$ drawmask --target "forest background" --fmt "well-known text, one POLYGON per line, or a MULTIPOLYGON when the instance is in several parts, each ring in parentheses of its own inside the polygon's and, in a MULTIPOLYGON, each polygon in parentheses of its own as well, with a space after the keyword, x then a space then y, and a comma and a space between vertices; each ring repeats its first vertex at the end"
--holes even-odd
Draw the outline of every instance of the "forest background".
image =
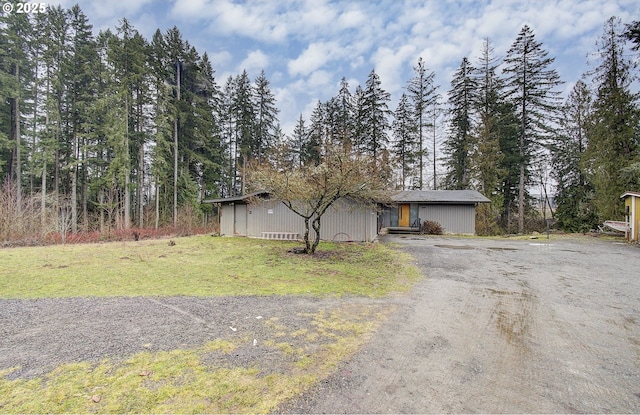
POLYGON ((250 189, 245 168, 253 161, 287 160, 290 169, 322 163, 326 148, 338 146, 373 160, 370 170, 387 181, 389 189, 477 189, 493 202, 479 209, 477 222, 480 234, 517 233, 539 228, 548 213, 562 230, 587 231, 606 219, 624 219, 620 196, 626 190, 640 190, 639 116, 637 75, 639 24, 612 17, 603 23, 603 32, 594 49, 595 60, 566 97, 561 94, 562 81, 554 67, 554 61, 529 25, 522 28, 501 60, 487 38, 475 61, 463 56, 449 86, 435 85, 435 75, 419 57, 395 109, 374 68, 362 85, 350 85, 344 77, 334 97, 317 105, 308 120, 301 115, 292 133, 283 134, 278 120, 279 108, 264 71, 252 76, 246 71, 219 81, 207 53, 198 53, 176 26, 146 39, 124 18, 117 27, 96 32, 78 5, 68 9, 48 7, 41 13, 3 13, 0 21, 0 240, 36 243, 81 235, 112 236, 164 232, 191 232, 215 226, 215 211, 204 199, 242 194, 250 189), (444 136, 442 147, 435 148, 435 136, 444 136))

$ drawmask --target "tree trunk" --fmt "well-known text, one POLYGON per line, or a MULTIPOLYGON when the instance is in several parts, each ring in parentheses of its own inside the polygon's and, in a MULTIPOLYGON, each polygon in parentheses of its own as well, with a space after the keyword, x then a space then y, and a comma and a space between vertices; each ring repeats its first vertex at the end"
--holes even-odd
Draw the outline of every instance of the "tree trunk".
POLYGON ((311 248, 310 254, 314 254, 318 245, 319 245, 320 239, 321 218, 320 214, 313 219, 312 224, 315 234, 315 238, 311 248))
POLYGON ((155 205, 155 227, 156 231, 159 227, 160 211, 160 200, 159 202, 160 194, 160 185, 156 183, 155 205))
POLYGON ((41 231, 43 235, 46 231, 46 196, 47 176, 46 172, 47 168, 46 161, 46 154, 45 156, 45 160, 43 163, 43 167, 41 179, 41 231))
POLYGON ((74 120, 73 135, 72 142, 73 140, 72 148, 73 156, 72 161, 74 164, 72 168, 71 185, 71 198, 70 202, 71 216, 71 230, 73 234, 77 233, 77 193, 78 159, 78 140, 75 122, 74 120))
MULTIPOLYGON (((19 219, 22 215, 21 209, 22 207, 21 193, 22 195, 21 178, 22 174, 21 169, 21 147, 20 124, 20 101, 19 90, 15 99, 14 127, 16 146, 16 168, 15 172, 16 176, 16 185, 17 189, 16 196, 17 216, 19 219)), ((20 85, 19 76, 19 65, 16 64, 15 74, 18 87, 20 85)))
POLYGON ((178 124, 179 110, 178 106, 180 99, 180 76, 181 78, 180 69, 180 63, 178 60, 176 63, 176 81, 177 91, 176 95, 177 99, 176 107, 176 111, 174 123, 174 178, 173 201, 173 225, 176 229, 178 222, 178 199, 177 195, 178 183, 178 124))
POLYGON ((304 240, 305 244, 305 252, 308 254, 314 253, 311 250, 311 245, 309 239, 309 233, 310 235, 309 226, 309 222, 310 218, 305 216, 304 220, 305 224, 305 232, 303 240, 304 240))
POLYGON ((138 227, 143 229, 144 223, 144 143, 140 144, 139 154, 138 177, 137 185, 138 199, 138 227))

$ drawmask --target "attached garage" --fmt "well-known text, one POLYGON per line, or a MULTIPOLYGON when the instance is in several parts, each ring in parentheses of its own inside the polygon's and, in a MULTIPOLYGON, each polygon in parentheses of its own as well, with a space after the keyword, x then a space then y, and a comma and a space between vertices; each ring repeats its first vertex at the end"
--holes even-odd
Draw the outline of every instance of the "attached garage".
POLYGON ((447 234, 475 234, 475 216, 476 206, 480 203, 490 203, 490 200, 475 190, 432 190, 416 191, 401 191, 394 194, 391 199, 392 203, 381 207, 382 211, 380 227, 414 229, 419 228, 423 222, 428 220, 438 222, 447 234))

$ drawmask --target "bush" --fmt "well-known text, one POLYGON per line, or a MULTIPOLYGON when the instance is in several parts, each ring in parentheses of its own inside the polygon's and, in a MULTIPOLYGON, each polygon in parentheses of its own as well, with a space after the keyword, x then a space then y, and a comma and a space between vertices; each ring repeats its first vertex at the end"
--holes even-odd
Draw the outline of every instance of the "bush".
POLYGON ((421 233, 423 234, 436 235, 442 235, 443 233, 443 229, 441 225, 437 222, 433 221, 428 221, 428 220, 423 222, 421 228, 421 233))

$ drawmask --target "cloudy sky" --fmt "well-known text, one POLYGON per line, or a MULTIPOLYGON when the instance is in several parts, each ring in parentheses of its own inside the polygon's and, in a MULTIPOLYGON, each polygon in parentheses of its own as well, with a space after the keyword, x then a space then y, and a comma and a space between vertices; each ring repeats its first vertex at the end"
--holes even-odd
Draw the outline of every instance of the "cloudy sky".
MULTIPOLYGON (((480 53, 483 39, 490 38, 497 56, 503 57, 525 23, 532 28, 537 39, 556 61, 555 65, 568 90, 588 68, 588 55, 596 52, 595 42, 602 33, 604 21, 615 15, 625 23, 640 19, 640 6, 637 0, 400 0, 367 1, 363 0, 137 0, 78 0, 79 5, 94 26, 94 31, 115 27, 124 16, 149 40, 158 27, 163 31, 176 25, 184 36, 200 53, 207 52, 215 70, 218 84, 222 86, 229 75, 235 76, 246 68, 252 80, 264 69, 277 100, 283 132, 290 133, 300 113, 307 119, 318 100, 324 101, 337 94, 340 79, 345 76, 354 92, 356 85, 363 85, 372 68, 380 75, 383 88, 392 94, 392 111, 419 57, 423 58, 429 70, 434 71, 440 94, 450 89, 451 76, 465 55, 475 62, 480 53)), ((62 7, 71 7, 76 1, 62 0, 62 7)))

